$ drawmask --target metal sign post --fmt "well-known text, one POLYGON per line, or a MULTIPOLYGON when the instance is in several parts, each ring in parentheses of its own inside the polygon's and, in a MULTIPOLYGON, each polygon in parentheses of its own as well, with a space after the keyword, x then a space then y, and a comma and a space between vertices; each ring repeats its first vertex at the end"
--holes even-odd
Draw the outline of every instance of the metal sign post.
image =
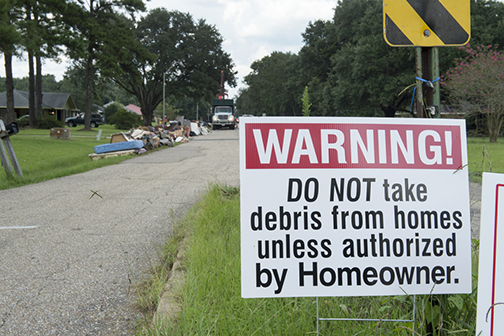
POLYGON ((416 47, 416 103, 417 117, 422 118, 440 117, 439 61, 438 52, 438 46, 459 46, 468 43, 470 38, 470 0, 449 1, 431 0, 384 0, 383 24, 384 36, 385 41, 391 46, 398 47, 416 47))
POLYGON ((22 178, 23 178, 22 172, 10 140, 9 136, 18 132, 17 124, 13 123, 8 125, 12 129, 8 130, 2 120, 0 120, 0 139, 2 139, 2 143, 0 143, 0 160, 3 166, 7 176, 14 176, 12 168, 9 161, 9 155, 11 161, 14 168, 15 173, 22 178))

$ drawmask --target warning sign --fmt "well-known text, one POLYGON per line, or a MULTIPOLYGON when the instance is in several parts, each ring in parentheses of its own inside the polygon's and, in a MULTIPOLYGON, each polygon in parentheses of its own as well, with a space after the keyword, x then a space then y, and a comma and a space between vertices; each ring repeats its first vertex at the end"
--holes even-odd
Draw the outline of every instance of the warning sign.
POLYGON ((470 4, 469 0, 384 0, 384 12, 383 16, 384 24, 384 36, 387 43, 393 46, 445 46, 462 45, 468 43, 470 38, 470 4))
POLYGON ((501 334, 504 327, 504 321, 502 318, 502 313, 504 309, 504 291, 502 287, 502 282, 504 279, 504 261, 502 257, 502 240, 504 237, 504 174, 484 173, 482 182, 481 219, 479 262, 477 314, 477 324, 476 335, 487 335, 492 336, 501 334))
POLYGON ((467 293, 471 291, 471 259, 469 198, 465 128, 464 120, 427 120, 368 118, 241 118, 240 123, 241 238, 242 297, 356 296, 443 293, 467 293))

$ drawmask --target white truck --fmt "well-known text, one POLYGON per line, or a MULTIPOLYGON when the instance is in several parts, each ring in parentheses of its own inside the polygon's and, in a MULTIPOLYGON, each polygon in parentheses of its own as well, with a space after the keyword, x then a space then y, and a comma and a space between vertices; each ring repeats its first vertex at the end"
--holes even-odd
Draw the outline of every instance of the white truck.
POLYGON ((213 115, 212 120, 212 129, 219 129, 223 127, 226 127, 233 130, 236 126, 236 119, 234 116, 234 108, 233 99, 213 99, 212 108, 213 115))

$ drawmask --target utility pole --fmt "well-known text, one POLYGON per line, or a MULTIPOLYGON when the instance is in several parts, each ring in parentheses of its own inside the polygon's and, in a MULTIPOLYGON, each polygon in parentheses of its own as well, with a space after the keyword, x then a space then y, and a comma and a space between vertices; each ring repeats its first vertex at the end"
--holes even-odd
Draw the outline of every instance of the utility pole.
POLYGON ((165 74, 166 74, 164 71, 163 76, 163 108, 162 125, 164 126, 166 125, 165 116, 165 74))

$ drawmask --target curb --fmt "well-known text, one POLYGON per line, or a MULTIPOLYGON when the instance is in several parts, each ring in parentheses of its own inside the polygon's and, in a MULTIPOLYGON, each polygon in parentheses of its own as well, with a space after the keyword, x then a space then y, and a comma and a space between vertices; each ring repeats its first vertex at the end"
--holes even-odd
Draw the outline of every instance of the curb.
POLYGON ((180 261, 184 258, 185 252, 185 243, 182 241, 182 245, 177 255, 165 285, 156 311, 154 314, 152 322, 154 324, 163 324, 167 321, 175 321, 182 308, 181 298, 176 294, 181 292, 178 290, 185 284, 185 272, 180 261))

